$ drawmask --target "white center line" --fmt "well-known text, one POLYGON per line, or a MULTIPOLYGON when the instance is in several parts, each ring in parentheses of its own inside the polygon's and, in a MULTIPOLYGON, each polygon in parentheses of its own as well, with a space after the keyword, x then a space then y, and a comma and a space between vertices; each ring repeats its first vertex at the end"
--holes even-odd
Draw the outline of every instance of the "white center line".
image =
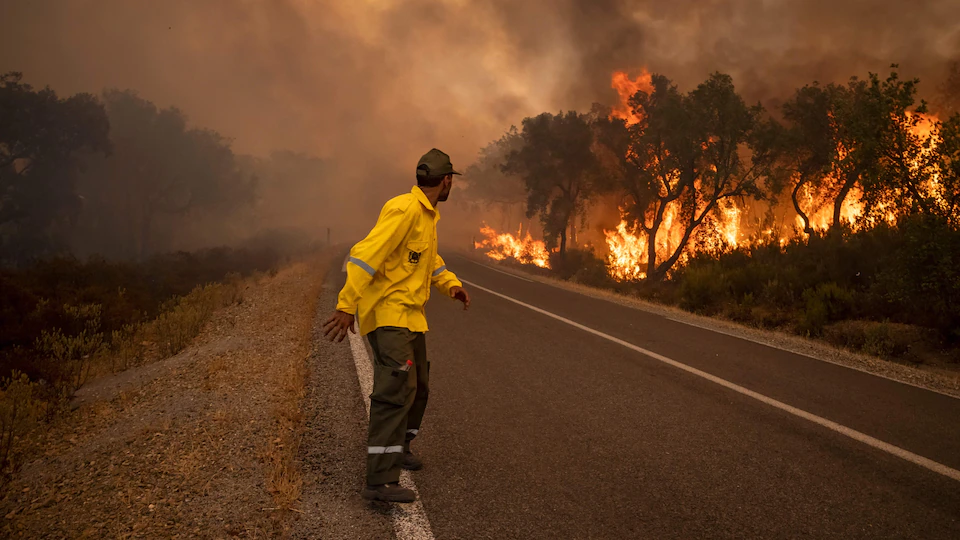
POLYGON ((472 287, 486 292, 615 343, 659 361, 717 384, 798 417, 802 418, 867 445, 903 459, 957 481, 960 481, 960 471, 829 420, 789 405, 726 380, 625 341, 537 307, 465 280, 460 280, 472 287))
MULTIPOLYGON (((413 490, 417 495, 417 500, 413 503, 392 505, 391 512, 395 532, 398 540, 434 540, 429 521, 419 497, 419 493, 409 471, 401 471, 400 483, 403 487, 413 490)), ((370 401, 369 397, 372 392, 373 369, 371 360, 366 350, 362 337, 358 334, 348 333, 352 353, 368 417, 370 412, 370 401)))

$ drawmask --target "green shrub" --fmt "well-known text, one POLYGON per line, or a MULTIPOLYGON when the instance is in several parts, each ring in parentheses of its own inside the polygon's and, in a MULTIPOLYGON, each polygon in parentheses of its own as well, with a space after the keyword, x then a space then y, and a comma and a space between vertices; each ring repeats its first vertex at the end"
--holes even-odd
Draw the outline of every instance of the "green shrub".
POLYGON ((56 328, 63 337, 76 337, 86 329, 84 318, 68 311, 65 306, 100 305, 99 329, 83 337, 89 340, 93 334, 103 333, 111 354, 120 350, 120 357, 111 359, 111 369, 119 369, 142 360, 142 339, 127 340, 125 336, 134 333, 132 327, 155 318, 167 307, 167 299, 188 294, 199 284, 224 280, 223 300, 230 303, 242 301, 241 277, 256 271, 274 268, 280 257, 270 249, 232 249, 220 248, 191 253, 177 253, 154 257, 143 263, 117 262, 95 257, 84 262, 68 256, 39 261, 31 266, 17 269, 0 269, 0 376, 15 370, 23 371, 33 380, 44 379, 53 382, 59 368, 50 373, 49 369, 56 366, 47 353, 35 348, 43 339, 43 333, 52 334, 56 328))
POLYGON ((555 252, 550 254, 550 266, 553 274, 561 279, 598 287, 608 287, 613 285, 613 281, 608 277, 605 262, 599 258, 591 250, 575 249, 567 249, 563 257, 555 252))
POLYGON ((93 357, 98 354, 103 344, 103 334, 100 330, 102 307, 98 304, 86 304, 77 306, 65 305, 62 311, 72 319, 70 326, 83 329, 69 335, 61 329, 43 330, 37 339, 34 347, 41 355, 41 371, 52 384, 57 398, 64 399, 68 398, 88 380, 93 357))
POLYGON ((716 311, 718 306, 729 296, 729 288, 725 275, 718 275, 709 268, 692 267, 684 271, 680 279, 679 296, 678 300, 680 308, 691 311, 705 313, 712 313, 716 311))
POLYGON ((803 296, 805 306, 798 322, 798 329, 803 333, 816 336, 821 335, 824 327, 831 322, 841 319, 849 313, 853 302, 853 296, 851 292, 840 287, 834 283, 826 283, 804 291, 803 296))
POLYGON ((929 345, 937 343, 937 336, 935 331, 912 325, 898 323, 855 320, 849 320, 833 323, 825 327, 823 334, 826 340, 833 344, 884 358, 898 358, 909 356, 914 345, 929 345))
POLYGON ((732 319, 739 322, 754 322, 754 308, 757 306, 752 293, 746 293, 740 300, 739 302, 735 302, 728 311, 727 315, 732 319))

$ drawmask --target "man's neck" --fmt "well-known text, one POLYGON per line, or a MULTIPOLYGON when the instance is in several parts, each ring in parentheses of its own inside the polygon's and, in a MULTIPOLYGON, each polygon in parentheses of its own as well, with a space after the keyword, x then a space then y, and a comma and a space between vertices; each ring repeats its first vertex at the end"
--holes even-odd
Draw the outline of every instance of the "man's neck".
POLYGON ((428 187, 420 186, 421 190, 428 199, 435 210, 439 201, 438 201, 440 193, 440 186, 432 187, 428 187))

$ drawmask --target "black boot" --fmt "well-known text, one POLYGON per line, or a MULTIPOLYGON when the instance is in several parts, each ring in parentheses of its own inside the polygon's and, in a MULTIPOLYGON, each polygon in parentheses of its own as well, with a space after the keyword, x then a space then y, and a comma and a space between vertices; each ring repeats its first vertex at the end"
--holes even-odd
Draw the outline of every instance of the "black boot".
POLYGON ((416 496, 413 490, 401 487, 398 483, 390 483, 372 486, 369 485, 363 490, 362 495, 364 499, 400 503, 411 503, 416 500, 416 496))
POLYGON ((423 468, 423 462, 408 449, 407 449, 402 453, 401 464, 401 468, 406 470, 415 471, 419 470, 423 468))

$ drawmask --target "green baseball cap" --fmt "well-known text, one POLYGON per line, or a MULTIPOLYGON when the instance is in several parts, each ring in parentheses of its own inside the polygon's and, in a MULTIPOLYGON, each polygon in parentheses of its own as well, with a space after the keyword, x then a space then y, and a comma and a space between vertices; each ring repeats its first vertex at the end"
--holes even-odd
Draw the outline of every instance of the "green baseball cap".
POLYGON ((461 175, 461 173, 453 169, 449 156, 445 153, 435 148, 433 148, 421 157, 418 163, 417 170, 417 176, 441 176, 449 174, 461 175))

